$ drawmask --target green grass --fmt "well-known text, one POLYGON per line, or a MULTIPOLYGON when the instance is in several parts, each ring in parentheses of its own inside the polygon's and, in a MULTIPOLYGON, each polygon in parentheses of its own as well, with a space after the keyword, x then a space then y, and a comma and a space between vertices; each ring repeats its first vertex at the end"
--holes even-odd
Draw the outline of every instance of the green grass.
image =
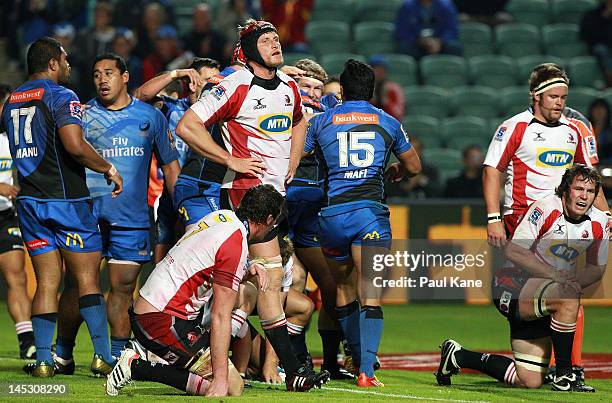
MULTIPOLYGON (((257 384, 240 398, 226 398, 217 400, 264 401, 330 401, 341 402, 375 400, 398 401, 414 400, 425 401, 443 401, 452 400, 503 402, 516 401, 539 402, 569 401, 574 402, 612 401, 612 380, 588 380, 597 389, 597 393, 588 395, 576 394, 569 395, 552 392, 545 388, 538 390, 526 390, 507 388, 485 376, 477 375, 462 375, 453 377, 453 387, 437 387, 431 373, 383 370, 377 374, 387 387, 376 390, 362 390, 347 382, 331 382, 322 390, 314 390, 306 394, 291 394, 276 390, 269 390, 263 385, 257 384)), ((385 325, 381 353, 418 352, 437 351, 437 346, 443 338, 452 337, 474 350, 509 350, 507 324, 492 306, 432 305, 385 306, 385 325)), ((50 380, 38 380, 27 376, 21 372, 22 361, 15 359, 17 355, 16 340, 12 323, 2 303, 0 312, 0 356, 0 400, 7 399, 6 388, 7 383, 41 382, 64 383, 69 387, 69 394, 62 396, 30 396, 21 398, 28 401, 93 401, 109 399, 103 395, 103 379, 89 377, 88 367, 92 353, 85 326, 81 329, 75 350, 77 365, 76 375, 70 377, 58 376, 50 380)), ((612 346, 609 341, 612 328, 611 308, 589 307, 586 311, 585 352, 612 352, 612 346)), ((141 401, 158 401, 202 399, 201 397, 187 397, 177 390, 156 383, 137 382, 125 388, 118 400, 141 401)), ((309 347, 314 355, 320 355, 321 345, 314 325, 308 334, 309 347)))

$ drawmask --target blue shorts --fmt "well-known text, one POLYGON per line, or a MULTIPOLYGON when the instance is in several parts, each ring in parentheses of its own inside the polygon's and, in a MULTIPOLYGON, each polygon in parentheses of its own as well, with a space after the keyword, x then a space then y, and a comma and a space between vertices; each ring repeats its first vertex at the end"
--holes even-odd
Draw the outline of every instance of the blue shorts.
POLYGON ((68 201, 48 201, 29 199, 17 199, 17 211, 22 237, 31 256, 43 254, 60 248, 72 252, 96 252, 102 249, 101 238, 96 219, 93 214, 90 200, 68 201))
POLYGON ((172 245, 177 241, 176 230, 176 226, 178 215, 172 203, 172 198, 168 192, 164 190, 159 200, 159 204, 157 210, 157 218, 155 223, 156 243, 159 244, 165 244, 172 245))
POLYGON ((192 180, 179 176, 174 188, 174 204, 177 208, 178 214, 185 226, 196 223, 205 216, 214 211, 220 210, 221 185, 216 183, 207 182, 192 180))
POLYGON ((100 223, 100 229, 102 237, 102 253, 105 258, 126 261, 132 261, 142 263, 150 261, 151 257, 150 233, 149 229, 143 228, 131 228, 111 226, 104 221, 100 223))
POLYGON ((315 247, 320 247, 319 238, 319 229, 318 214, 322 207, 325 200, 325 193, 322 188, 314 186, 288 186, 286 190, 286 202, 288 213, 289 233, 289 237, 296 247, 302 248, 315 247))
POLYGON ((348 260, 351 254, 351 244, 360 245, 366 243, 376 244, 376 246, 390 248, 391 240, 390 214, 387 206, 373 201, 360 201, 341 204, 323 208, 319 214, 320 236, 320 241, 323 253, 329 258, 341 262, 348 260))

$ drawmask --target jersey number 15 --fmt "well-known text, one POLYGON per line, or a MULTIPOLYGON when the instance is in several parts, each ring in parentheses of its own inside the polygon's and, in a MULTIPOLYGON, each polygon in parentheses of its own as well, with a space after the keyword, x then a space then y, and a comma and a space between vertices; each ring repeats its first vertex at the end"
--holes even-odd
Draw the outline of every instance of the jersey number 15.
POLYGON ((375 152, 374 145, 367 143, 367 140, 372 140, 376 138, 376 132, 337 132, 337 138, 339 146, 339 167, 344 168, 349 167, 349 160, 351 165, 360 168, 369 167, 374 161, 374 154, 375 152), (359 151, 363 151, 365 154, 365 158, 360 158, 360 154, 359 151))

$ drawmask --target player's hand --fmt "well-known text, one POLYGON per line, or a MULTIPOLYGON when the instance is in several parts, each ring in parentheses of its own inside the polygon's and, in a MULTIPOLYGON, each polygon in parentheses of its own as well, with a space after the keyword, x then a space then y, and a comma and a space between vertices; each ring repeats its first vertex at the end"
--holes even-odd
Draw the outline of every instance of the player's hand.
POLYGON ((285 177, 285 183, 287 184, 291 183, 294 178, 297 171, 297 169, 299 165, 299 161, 296 163, 292 163, 290 159, 287 173, 285 177))
POLYGON ((264 293, 267 289, 269 284, 269 278, 268 274, 266 270, 260 263, 255 263, 250 266, 249 270, 252 275, 258 275, 258 282, 260 290, 264 293))
POLYGON ((221 382, 217 381, 217 378, 214 378, 211 384, 206 392, 205 396, 210 397, 220 397, 227 396, 228 392, 229 386, 227 382, 221 382))
POLYGON ((384 179, 391 182, 398 182, 402 180, 405 174, 405 171, 400 163, 398 162, 399 163, 394 163, 390 165, 384 174, 384 179))
POLYGON ((2 183, 0 183, 0 195, 1 195, 12 200, 16 198, 19 190, 16 186, 11 185, 2 183))
POLYGON ((246 158, 239 158, 230 156, 228 160, 228 168, 236 172, 249 174, 253 176, 259 176, 263 175, 266 169, 265 163, 259 158, 254 157, 246 158))
POLYGON ((555 270, 553 276, 553 280, 558 283, 561 284, 564 291, 568 291, 571 287, 579 296, 583 293, 581 285, 577 282, 574 270, 555 270))
POLYGON ((264 381, 269 384, 282 384, 283 382, 278 372, 278 367, 275 362, 271 362, 266 361, 262 368, 262 377, 264 381))
POLYGON ((295 78, 299 78, 303 77, 306 73, 305 71, 298 68, 294 66, 284 65, 286 66, 281 67, 280 71, 295 79, 295 78))
POLYGON ((505 246, 507 241, 505 229, 502 221, 498 222, 492 223, 487 224, 487 236, 489 245, 493 246, 497 248, 501 248, 505 246))
POLYGON ((176 69, 176 78, 189 78, 189 88, 191 92, 196 92, 197 88, 203 84, 203 81, 199 73, 194 69, 176 69))
POLYGON ((123 180, 121 176, 118 171, 113 175, 106 178, 108 184, 114 183, 115 185, 113 190, 111 194, 113 198, 117 197, 123 190, 123 180))

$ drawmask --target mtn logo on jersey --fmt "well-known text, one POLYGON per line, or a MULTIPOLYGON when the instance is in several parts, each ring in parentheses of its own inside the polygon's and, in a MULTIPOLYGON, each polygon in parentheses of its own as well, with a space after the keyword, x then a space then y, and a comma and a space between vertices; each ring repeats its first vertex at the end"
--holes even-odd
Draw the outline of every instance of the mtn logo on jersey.
POLYGON ((549 168, 567 168, 571 166, 573 161, 574 154, 573 150, 566 150, 568 151, 543 148, 537 148, 537 157, 536 166, 540 167, 549 168))
POLYGON ((4 172, 11 171, 13 165, 13 161, 10 157, 6 157, 4 158, 0 158, 0 172, 4 172))
POLYGON ((282 114, 269 114, 263 115, 258 118, 258 124, 261 131, 267 134, 277 134, 288 133, 292 126, 292 115, 289 113, 282 114))
POLYGON ((333 115, 333 125, 354 124, 379 124, 379 116, 376 114, 358 113, 354 112, 356 113, 338 114, 333 115))
POLYGON ((33 100, 39 100, 43 99, 44 93, 44 89, 40 88, 36 89, 20 92, 16 92, 11 94, 9 102, 10 104, 14 103, 25 102, 33 100))
POLYGON ((552 245, 549 249, 552 254, 557 257, 569 262, 573 261, 578 257, 579 253, 576 249, 563 244, 555 244, 557 245, 552 245))

